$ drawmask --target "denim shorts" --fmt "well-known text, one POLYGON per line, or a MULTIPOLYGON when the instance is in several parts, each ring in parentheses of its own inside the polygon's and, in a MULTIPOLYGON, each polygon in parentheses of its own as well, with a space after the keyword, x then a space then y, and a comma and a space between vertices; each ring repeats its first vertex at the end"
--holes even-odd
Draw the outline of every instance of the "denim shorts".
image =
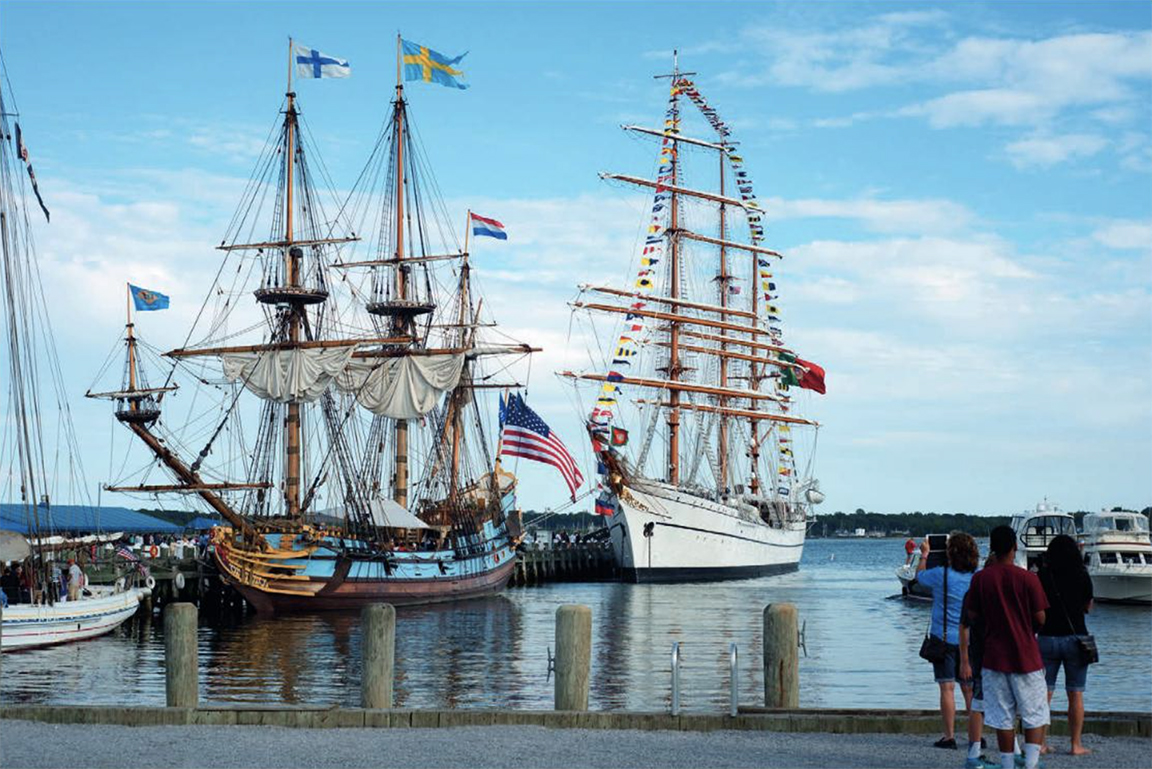
POLYGON ((1079 646, 1074 636, 1049 636, 1039 635, 1038 639, 1040 652, 1044 663, 1047 688, 1050 692, 1055 690, 1057 677, 1062 665, 1064 669, 1065 689, 1069 692, 1083 692, 1086 687, 1087 666, 1081 660, 1079 646))
POLYGON ((942 660, 932 662, 933 666, 935 681, 939 683, 955 682, 957 678, 957 674, 959 667, 959 647, 948 643, 946 646, 946 654, 942 660))

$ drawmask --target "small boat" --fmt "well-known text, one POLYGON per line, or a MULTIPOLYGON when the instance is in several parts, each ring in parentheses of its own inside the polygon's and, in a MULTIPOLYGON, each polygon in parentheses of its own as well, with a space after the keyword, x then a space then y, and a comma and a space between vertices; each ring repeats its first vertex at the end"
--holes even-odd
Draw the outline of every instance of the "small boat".
POLYGON ((1150 539, 1148 518, 1139 512, 1117 510, 1085 515, 1080 539, 1086 567, 1092 579, 1095 599, 1104 602, 1152 604, 1152 543, 1150 539))
MULTIPOLYGON (((918 566, 922 557, 922 551, 918 548, 913 551, 911 560, 897 568, 894 573, 901 584, 901 593, 903 597, 908 599, 932 601, 932 591, 919 584, 917 580, 918 566)), ((947 540, 947 535, 929 535, 930 549, 926 568, 932 568, 946 563, 945 551, 947 540)))
POLYGON ((75 453, 76 438, 67 408, 61 407, 58 423, 39 406, 41 400, 50 401, 48 394, 68 392, 56 365, 57 353, 48 319, 59 303, 50 303, 45 295, 30 222, 38 216, 26 197, 26 176, 40 208, 47 218, 18 122, 15 126, 15 148, 11 141, 10 118, 18 118, 5 87, 10 82, 6 71, 0 81, 0 193, 0 223, 2 254, 0 261, 0 314, 4 319, 4 357, 6 404, 2 474, 6 479, 5 488, 21 497, 6 505, 20 525, 16 531, 0 530, 0 562, 22 565, 29 581, 16 590, 16 600, 4 609, 0 623, 0 647, 5 651, 51 645, 89 638, 109 632, 133 614, 150 589, 133 585, 136 574, 117 580, 115 585, 85 588, 77 600, 62 600, 54 566, 60 553, 88 545, 63 536, 53 524, 53 489, 63 485, 43 459, 51 454, 53 433, 62 436, 60 446, 78 463, 75 453))
POLYGON ((1017 537, 1016 565, 1035 571, 1039 569, 1039 562, 1052 539, 1059 535, 1066 535, 1075 539, 1077 535, 1074 517, 1045 500, 1037 505, 1034 511, 1013 515, 1010 525, 1017 537))

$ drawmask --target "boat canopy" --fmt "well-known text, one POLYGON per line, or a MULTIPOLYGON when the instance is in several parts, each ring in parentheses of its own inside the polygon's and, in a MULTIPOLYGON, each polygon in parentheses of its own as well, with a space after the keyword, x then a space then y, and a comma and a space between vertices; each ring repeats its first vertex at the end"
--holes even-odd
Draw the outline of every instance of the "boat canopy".
MULTIPOLYGON (((103 507, 80 505, 53 505, 49 508, 38 504, 33 514, 39 518, 39 534, 43 536, 111 531, 130 533, 180 533, 182 527, 161 519, 124 507, 103 507)), ((0 528, 25 534, 31 534, 28 518, 30 514, 24 505, 16 503, 0 503, 0 528)))

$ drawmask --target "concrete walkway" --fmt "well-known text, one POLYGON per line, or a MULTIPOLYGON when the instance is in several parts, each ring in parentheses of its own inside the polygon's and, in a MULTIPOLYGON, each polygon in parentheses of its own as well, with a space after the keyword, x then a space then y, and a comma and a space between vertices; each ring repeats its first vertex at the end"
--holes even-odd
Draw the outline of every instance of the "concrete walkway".
MULTIPOLYGON (((137 767, 284 768, 406 767, 488 769, 508 767, 616 767, 644 769, 651 767, 808 767, 954 769, 963 766, 964 753, 931 748, 935 735, 846 735, 732 731, 700 732, 556 729, 534 726, 504 726, 422 729, 305 729, 259 726, 170 726, 60 725, 14 720, 0 721, 0 766, 4 769, 35 769, 41 767, 132 769, 137 767)), ((1152 768, 1152 739, 1086 736, 1085 743, 1095 754, 1079 758, 1057 754, 1044 757, 1044 769, 1152 768)), ((1067 738, 1054 737, 1055 749, 1067 750, 1067 738)))

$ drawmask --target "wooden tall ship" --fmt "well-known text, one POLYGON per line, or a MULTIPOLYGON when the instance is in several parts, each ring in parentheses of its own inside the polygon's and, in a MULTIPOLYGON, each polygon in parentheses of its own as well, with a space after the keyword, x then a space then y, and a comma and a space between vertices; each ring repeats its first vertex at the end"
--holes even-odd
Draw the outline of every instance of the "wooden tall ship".
POLYGON ((329 220, 311 170, 314 154, 290 78, 278 131, 261 159, 220 249, 225 259, 189 337, 203 340, 163 353, 171 372, 163 385, 149 388, 140 381, 142 342, 129 322, 125 387, 111 394, 118 420, 142 441, 173 482, 112 485, 114 491, 194 495, 228 524, 212 530, 215 559, 223 576, 260 612, 340 610, 375 602, 410 604, 470 598, 502 590, 512 572, 520 532, 513 477, 494 459, 496 388, 506 386, 483 369, 494 358, 502 371, 536 349, 520 343, 485 341, 494 328, 472 286, 466 227, 463 248, 455 238, 427 160, 414 136, 399 66, 392 108, 355 187, 329 220), (172 386, 181 378, 180 401, 195 389, 186 417, 171 419, 172 386))
POLYGON ((805 387, 823 392, 822 369, 799 358, 784 342, 774 270, 782 255, 764 245, 762 214, 745 165, 731 131, 688 74, 676 68, 666 76, 671 91, 662 127, 622 126, 630 133, 653 140, 659 148, 655 178, 609 173, 601 177, 654 195, 632 286, 585 285, 573 306, 577 319, 587 319, 607 354, 600 370, 561 373, 577 382, 600 382, 588 422, 601 477, 597 511, 609 517, 612 542, 620 568, 629 579, 641 582, 743 578, 797 569, 812 506, 823 499, 809 465, 796 461, 805 444, 814 444, 816 422, 801 415, 793 394, 805 387), (681 129, 688 109, 698 112, 707 134, 695 139, 681 129))

